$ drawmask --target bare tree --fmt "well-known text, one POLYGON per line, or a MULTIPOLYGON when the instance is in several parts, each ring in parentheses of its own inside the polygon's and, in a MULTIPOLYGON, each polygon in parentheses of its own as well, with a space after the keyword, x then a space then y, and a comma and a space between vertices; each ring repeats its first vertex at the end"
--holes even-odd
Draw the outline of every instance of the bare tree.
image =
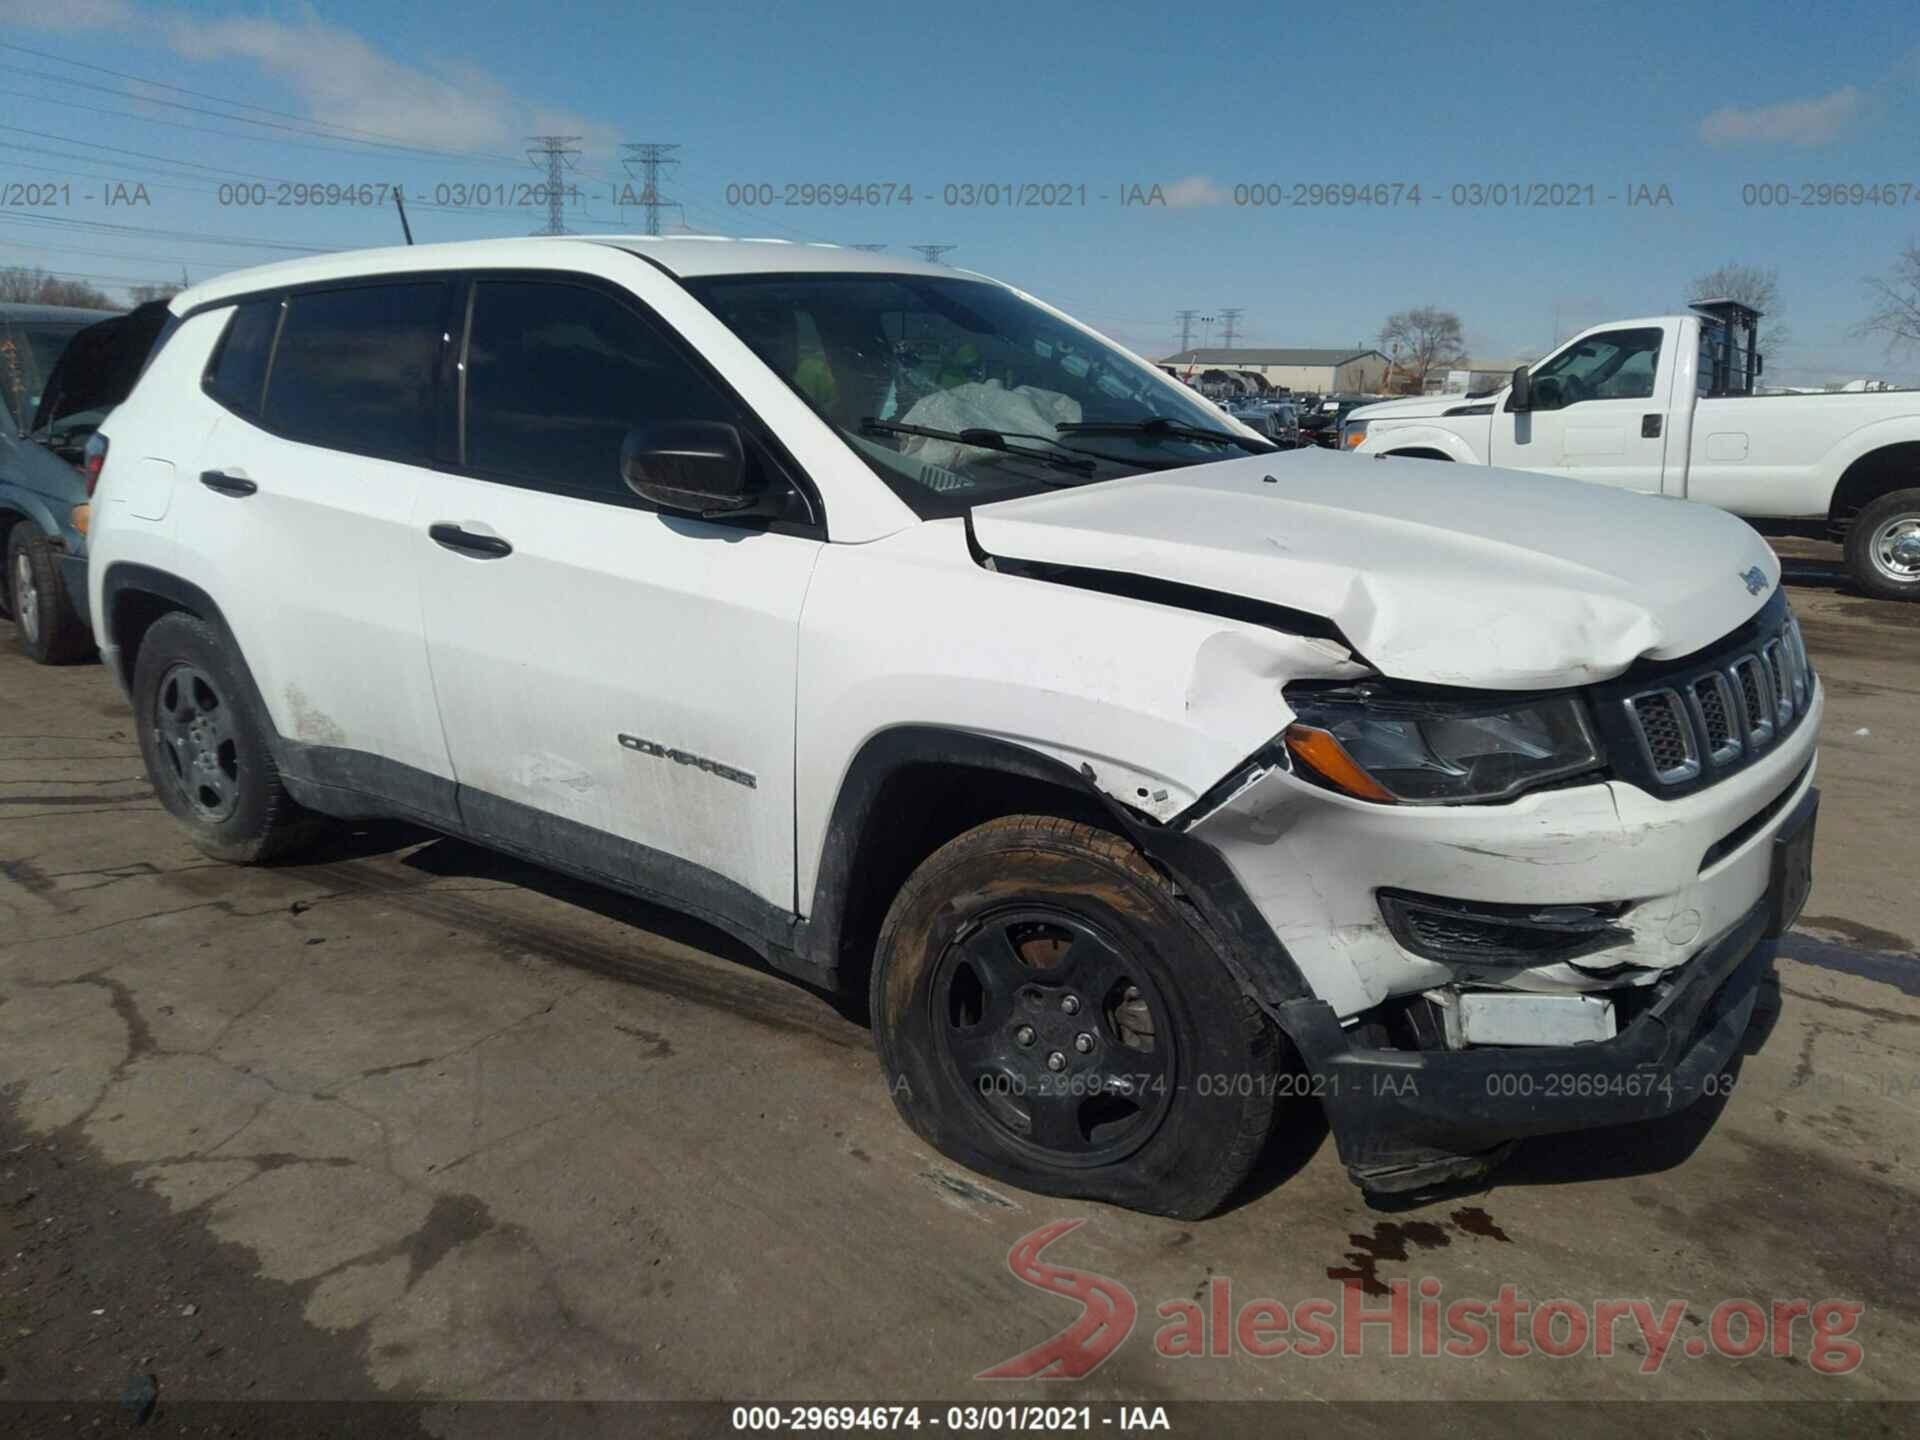
POLYGON ((1430 304, 1394 313, 1384 324, 1378 336, 1379 345, 1392 356, 1395 371, 1405 377, 1413 393, 1419 393, 1424 387, 1428 374, 1435 369, 1451 368, 1466 359, 1462 322, 1455 313, 1430 304))
POLYGON ((162 282, 157 284, 145 284, 130 286, 129 293, 131 303, 136 306, 159 300, 170 300, 184 289, 181 285, 162 282))
POLYGON ((1855 328, 1854 333, 1860 337, 1877 336, 1885 339, 1889 352, 1911 352, 1920 348, 1920 241, 1907 244, 1889 277, 1868 277, 1865 283, 1875 305, 1873 312, 1855 328))
POLYGON ((13 266, 0 269, 0 301, 9 302, 117 310, 123 308, 115 303, 103 292, 83 282, 55 277, 43 269, 13 266))
POLYGON ((1763 354, 1773 355, 1790 344, 1790 331, 1780 321, 1782 306, 1779 298, 1777 269, 1731 262, 1694 277, 1689 286, 1687 300, 1696 301, 1720 298, 1735 300, 1761 312, 1767 321, 1760 326, 1756 343, 1763 354))

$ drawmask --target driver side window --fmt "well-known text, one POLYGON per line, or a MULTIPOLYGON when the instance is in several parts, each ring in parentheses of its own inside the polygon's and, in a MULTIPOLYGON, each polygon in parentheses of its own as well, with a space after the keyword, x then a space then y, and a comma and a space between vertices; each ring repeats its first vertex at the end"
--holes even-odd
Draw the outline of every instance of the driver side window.
POLYGON ((1598 333, 1577 342, 1533 373, 1533 409, 1537 411, 1559 410, 1585 401, 1608 399, 1649 399, 1653 397, 1663 331, 1650 327, 1598 333))

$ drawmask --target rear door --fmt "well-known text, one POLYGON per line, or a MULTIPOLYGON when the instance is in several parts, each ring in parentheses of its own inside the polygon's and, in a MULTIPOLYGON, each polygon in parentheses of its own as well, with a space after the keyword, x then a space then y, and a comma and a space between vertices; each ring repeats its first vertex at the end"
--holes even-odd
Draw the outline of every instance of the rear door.
POLYGON ((428 276, 311 290, 238 305, 207 369, 203 388, 222 410, 198 460, 176 479, 177 529, 213 554, 218 599, 281 734, 307 744, 392 762, 364 778, 377 787, 451 796, 451 769, 433 695, 422 628, 412 518, 434 444, 436 375, 442 361, 452 282, 428 276))
POLYGON ((1532 371, 1533 408, 1525 413, 1502 409, 1493 415, 1491 464, 1550 473, 1651 493, 1661 491, 1670 393, 1677 365, 1660 326, 1636 326, 1585 334, 1532 371))
POLYGON ((558 273, 476 276, 470 288, 455 410, 455 464, 425 481, 413 520, 434 681, 467 825, 483 834, 622 880, 655 885, 664 872, 686 877, 676 900, 698 911, 711 875, 784 911, 793 910, 795 654, 799 613, 820 543, 811 512, 737 400, 637 297, 612 283, 558 273), (769 487, 791 495, 791 522, 724 523, 653 510, 623 484, 619 451, 629 428, 645 422, 690 419, 738 423, 769 487))

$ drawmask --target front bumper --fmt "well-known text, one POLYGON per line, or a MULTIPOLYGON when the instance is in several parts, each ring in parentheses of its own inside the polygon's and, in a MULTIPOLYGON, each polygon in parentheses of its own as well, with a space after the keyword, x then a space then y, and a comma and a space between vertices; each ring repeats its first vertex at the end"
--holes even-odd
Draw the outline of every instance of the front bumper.
POLYGON ((83 626, 91 631, 90 601, 86 554, 61 551, 57 558, 60 575, 66 591, 67 598, 83 626))
POLYGON ((1554 993, 1587 993, 1654 981, 1691 960, 1711 938, 1729 932, 1768 889, 1772 840, 1813 785, 1825 690, 1817 685, 1802 721, 1790 735, 1739 772, 1692 794, 1665 800, 1621 780, 1533 792, 1505 805, 1412 807, 1375 805, 1331 793, 1277 769, 1195 824, 1189 834, 1216 851, 1315 993, 1344 1023, 1390 1000, 1469 979, 1456 967, 1414 954, 1397 942, 1379 906, 1381 889, 1498 905, 1618 905, 1630 942, 1576 962, 1515 969, 1503 983, 1509 988, 1554 993))
POLYGON ((1287 1029, 1305 1059, 1342 1156, 1355 1180, 1370 1191, 1392 1194, 1484 1172, 1514 1139, 1615 1125, 1676 1114, 1713 1090, 1750 1024, 1759 984, 1772 965, 1775 944, 1765 938, 1769 903, 1763 898, 1729 931, 1704 950, 1648 1009, 1611 1041, 1565 1047, 1472 1049, 1463 1051, 1391 1051, 1357 1047, 1324 1004, 1304 1000, 1286 1008, 1287 1029))

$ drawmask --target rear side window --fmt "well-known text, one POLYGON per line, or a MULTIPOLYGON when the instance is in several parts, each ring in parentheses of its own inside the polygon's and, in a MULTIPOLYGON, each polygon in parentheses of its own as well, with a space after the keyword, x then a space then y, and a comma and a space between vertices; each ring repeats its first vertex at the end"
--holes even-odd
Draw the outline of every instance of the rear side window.
POLYGON ((726 397, 640 315, 602 292, 563 283, 482 280, 475 285, 466 364, 464 460, 471 469, 595 497, 631 498, 621 478, 620 453, 627 430, 643 422, 671 420, 733 421, 738 418, 726 397))
POLYGON ((252 419, 259 416, 273 339, 281 308, 278 298, 244 303, 236 307, 210 361, 204 380, 204 390, 222 406, 252 419))
POLYGON ((274 355, 264 410, 264 425, 290 438, 319 446, 410 462, 427 461, 433 447, 435 366, 441 339, 447 285, 436 282, 371 285, 349 289, 297 293, 290 297, 274 355))

